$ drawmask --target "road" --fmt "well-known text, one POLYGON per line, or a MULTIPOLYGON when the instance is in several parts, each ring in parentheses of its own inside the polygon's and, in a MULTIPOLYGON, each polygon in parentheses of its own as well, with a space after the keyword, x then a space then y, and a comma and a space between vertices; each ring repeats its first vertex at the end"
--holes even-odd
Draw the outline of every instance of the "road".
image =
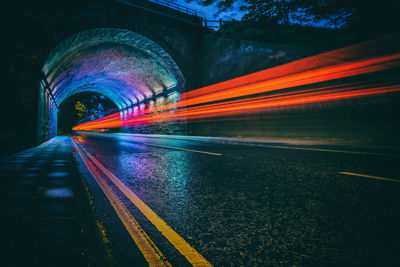
MULTIPOLYGON (((300 145, 273 143, 254 145, 217 142, 207 138, 187 140, 124 134, 81 134, 74 137, 78 144, 95 158, 174 231, 212 265, 218 266, 335 265, 367 266, 395 265, 400 266, 399 244, 400 236, 400 196, 399 155, 391 153, 370 153, 365 150, 342 146, 300 145)), ((157 222, 151 221, 135 203, 119 192, 117 196, 169 262, 178 266, 189 264, 188 260, 165 234, 157 230, 157 222)), ((115 185, 107 184, 116 192, 115 185)))

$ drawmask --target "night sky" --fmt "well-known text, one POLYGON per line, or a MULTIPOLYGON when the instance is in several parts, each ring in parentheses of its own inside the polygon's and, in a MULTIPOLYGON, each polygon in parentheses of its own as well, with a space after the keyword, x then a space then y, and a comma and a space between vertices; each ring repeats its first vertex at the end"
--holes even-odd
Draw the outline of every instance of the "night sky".
POLYGON ((234 19, 236 20, 240 20, 245 13, 240 11, 239 9, 242 4, 241 1, 237 1, 234 3, 232 8, 226 11, 220 11, 217 7, 217 3, 215 3, 209 6, 203 6, 196 3, 196 1, 187 2, 186 0, 175 0, 176 3, 196 10, 203 11, 206 16, 208 20, 215 20, 220 19, 229 21, 234 19))

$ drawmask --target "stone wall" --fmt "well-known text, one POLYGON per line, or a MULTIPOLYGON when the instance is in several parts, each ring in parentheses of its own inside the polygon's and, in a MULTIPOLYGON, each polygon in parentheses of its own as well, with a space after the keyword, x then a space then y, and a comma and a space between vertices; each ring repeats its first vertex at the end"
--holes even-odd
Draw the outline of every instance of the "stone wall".
POLYGON ((38 103, 38 113, 37 132, 36 134, 37 138, 37 142, 40 143, 44 142, 51 138, 55 137, 57 134, 57 110, 54 103, 49 95, 45 89, 40 86, 38 96, 39 94, 38 103))
POLYGON ((291 43, 273 43, 245 40, 238 40, 222 38, 215 38, 209 35, 204 37, 202 47, 199 63, 200 70, 199 85, 203 86, 223 81, 279 65, 295 60, 316 54, 324 50, 319 47, 310 45, 291 43))

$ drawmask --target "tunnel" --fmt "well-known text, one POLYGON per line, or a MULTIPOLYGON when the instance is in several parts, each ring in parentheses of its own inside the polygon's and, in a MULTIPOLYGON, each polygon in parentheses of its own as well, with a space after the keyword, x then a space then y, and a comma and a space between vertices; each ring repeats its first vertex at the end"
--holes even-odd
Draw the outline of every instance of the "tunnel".
POLYGON ((165 97, 174 92, 181 92, 185 86, 185 80, 182 73, 176 63, 166 51, 156 43, 144 36, 128 30, 113 28, 99 28, 76 33, 57 45, 49 54, 42 68, 43 77, 40 82, 39 104, 38 141, 42 142, 57 135, 57 114, 59 105, 70 96, 84 92, 91 92, 103 94, 115 104, 121 113, 133 108, 157 99, 161 97, 165 97))

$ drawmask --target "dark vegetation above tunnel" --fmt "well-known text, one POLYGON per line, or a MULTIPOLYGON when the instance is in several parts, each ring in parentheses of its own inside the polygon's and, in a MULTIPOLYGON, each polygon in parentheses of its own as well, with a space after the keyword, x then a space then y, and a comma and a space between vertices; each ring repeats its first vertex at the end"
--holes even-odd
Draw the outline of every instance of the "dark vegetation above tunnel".
POLYGON ((203 51, 200 64, 202 85, 206 85, 253 72, 319 53, 350 45, 356 43, 399 32, 399 25, 400 2, 396 0, 368 1, 360 0, 277 0, 190 0, 206 5, 217 3, 219 8, 215 12, 223 12, 229 10, 233 5, 238 6, 242 5, 247 13, 241 21, 225 22, 219 30, 205 36, 202 47, 203 51))
POLYGON ((279 65, 298 59, 380 37, 384 35, 398 34, 400 29, 394 21, 393 12, 389 12, 392 16, 391 20, 386 19, 382 21, 378 15, 363 25, 362 21, 367 22, 368 18, 364 17, 345 27, 339 28, 318 27, 314 26, 297 24, 285 24, 273 22, 266 20, 248 20, 227 22, 218 30, 204 36, 202 46, 202 57, 200 57, 199 73, 202 86, 211 84, 279 65), (375 23, 372 28, 371 21, 375 23))
POLYGON ((310 25, 316 27, 343 29, 355 29, 362 31, 382 32, 389 28, 393 29, 397 28, 398 20, 398 15, 400 11, 400 2, 397 0, 383 0, 377 1, 355 0, 186 0, 190 2, 193 1, 205 6, 212 4, 216 4, 217 8, 216 13, 237 12, 238 8, 243 14, 242 21, 253 22, 260 22, 264 24, 287 25, 310 25))

